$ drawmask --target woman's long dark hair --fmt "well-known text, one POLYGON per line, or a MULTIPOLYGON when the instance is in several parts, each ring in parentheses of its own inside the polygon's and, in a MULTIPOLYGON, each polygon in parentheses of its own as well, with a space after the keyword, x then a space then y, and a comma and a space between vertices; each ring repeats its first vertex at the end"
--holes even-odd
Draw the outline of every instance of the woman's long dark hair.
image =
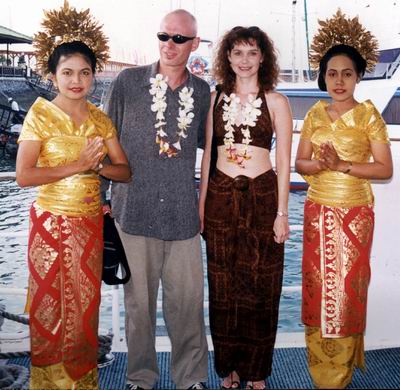
POLYGON ((279 74, 279 68, 277 62, 277 57, 273 43, 264 31, 255 26, 249 27, 244 27, 238 26, 227 32, 222 38, 219 44, 216 57, 214 62, 213 73, 218 83, 220 83, 224 92, 228 94, 234 91, 236 76, 230 65, 228 56, 235 44, 239 44, 243 43, 252 45, 256 44, 262 53, 263 60, 259 67, 258 76, 259 89, 266 91, 273 90, 276 86, 279 74))

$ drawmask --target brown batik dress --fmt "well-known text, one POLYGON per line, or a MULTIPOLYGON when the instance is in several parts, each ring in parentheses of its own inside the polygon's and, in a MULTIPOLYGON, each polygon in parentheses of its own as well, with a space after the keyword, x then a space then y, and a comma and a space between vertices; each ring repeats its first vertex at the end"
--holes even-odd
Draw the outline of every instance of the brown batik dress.
MULTIPOLYGON (((234 369, 243 380, 261 380, 270 375, 277 328, 279 304, 283 273, 284 245, 274 242, 273 225, 276 217, 278 198, 276 173, 272 170, 268 171, 253 179, 243 176, 232 178, 217 169, 209 182, 205 210, 205 235, 207 247, 209 294, 209 310, 211 333, 214 347, 216 372, 222 377, 226 376, 234 369)), ((270 141, 266 147, 270 150, 272 134, 271 123, 266 105, 265 97, 263 100, 262 114, 252 130, 252 145, 262 138, 265 148, 265 140, 270 141)), ((221 105, 216 108, 216 138, 222 138, 223 127, 221 105)))

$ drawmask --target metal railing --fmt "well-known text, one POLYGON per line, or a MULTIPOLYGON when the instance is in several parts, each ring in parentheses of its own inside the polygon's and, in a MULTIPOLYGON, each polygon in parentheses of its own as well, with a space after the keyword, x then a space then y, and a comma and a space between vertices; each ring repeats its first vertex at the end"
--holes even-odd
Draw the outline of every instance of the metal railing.
POLYGON ((23 67, 4 66, 0 66, 0 77, 26 77, 27 75, 27 68, 23 67))
POLYGON ((0 130, 5 130, 14 124, 18 123, 22 123, 27 113, 25 110, 20 109, 17 111, 13 111, 10 106, 5 106, 7 105, 0 104, 0 130))
POLYGON ((399 68, 400 64, 400 54, 395 61, 390 64, 388 71, 388 78, 391 78, 395 71, 399 68))
POLYGON ((55 93, 53 86, 54 87, 52 80, 45 78, 38 74, 33 72, 31 76, 28 80, 30 85, 34 87, 37 87, 47 92, 55 93))
MULTIPOLYGON (((119 295, 118 286, 113 286, 112 290, 101 291, 102 298, 107 297, 112 297, 112 321, 113 339, 112 350, 121 350, 120 324, 119 307, 119 295)), ((18 332, 0 332, 0 340, 7 342, 8 341, 20 340, 25 339, 29 337, 29 329, 18 332)), ((0 296, 10 295, 13 296, 18 296, 27 297, 27 289, 22 288, 6 287, 0 287, 0 296)), ((100 330, 99 333, 108 333, 108 330, 100 330)))
POLYGON ((0 104, 0 127, 7 127, 11 119, 12 110, 11 109, 9 106, 7 106, 0 104))
POLYGON ((398 56, 396 60, 392 62, 382 63, 377 63, 373 71, 365 73, 364 78, 369 80, 374 79, 390 79, 398 68, 400 64, 400 56, 398 56))
MULTIPOLYGON (((390 79, 398 68, 400 67, 400 54, 394 61, 390 62, 383 62, 377 63, 373 71, 365 73, 364 78, 369 80, 374 79, 390 79)), ((312 70, 294 70, 286 69, 282 69, 280 72, 279 77, 281 81, 289 82, 293 82, 297 83, 303 81, 311 81, 316 80, 319 72, 312 70)))
MULTIPOLYGON (((101 291, 102 298, 111 297, 112 301, 112 309, 111 326, 113 335, 112 350, 115 351, 119 351, 124 350, 124 337, 121 336, 120 327, 121 322, 120 311, 119 286, 116 285, 110 290, 101 291)), ((6 287, 0 287, 0 296, 8 295, 17 296, 26 296, 28 290, 24 288, 6 287)), ((0 340, 17 340, 29 337, 29 332, 27 329, 26 331, 17 333, 8 333, 4 332, 0 333, 0 340)), ((28 230, 19 232, 0 231, 0 238, 4 239, 10 237, 20 236, 28 237, 28 230)), ((294 286, 282 286, 282 293, 292 293, 301 291, 302 285, 298 285, 294 286)), ((290 228, 291 232, 300 231, 303 229, 303 225, 291 225, 290 228)), ((162 310, 162 303, 157 301, 157 309, 162 310)), ((208 302, 204 302, 204 308, 208 310, 208 302)))

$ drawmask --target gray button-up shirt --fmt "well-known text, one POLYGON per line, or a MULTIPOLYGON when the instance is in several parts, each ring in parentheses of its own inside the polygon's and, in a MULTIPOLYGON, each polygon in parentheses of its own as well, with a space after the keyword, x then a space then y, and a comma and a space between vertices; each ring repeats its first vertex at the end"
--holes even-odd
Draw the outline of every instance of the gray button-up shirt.
POLYGON ((198 202, 194 179, 194 175, 197 147, 204 147, 206 119, 210 103, 210 89, 206 82, 188 72, 188 80, 174 91, 168 87, 166 94, 167 108, 164 114, 166 123, 165 130, 171 143, 177 142, 177 119, 179 111, 179 91, 185 86, 193 88, 194 110, 194 118, 187 130, 187 138, 180 138, 181 150, 176 158, 159 157, 159 146, 156 142, 156 113, 151 111, 152 97, 150 93, 150 78, 157 74, 158 62, 148 66, 126 69, 120 73, 111 86, 105 105, 105 110, 113 121, 118 132, 120 141, 127 155, 132 171, 132 181, 128 183, 113 183, 111 201, 114 216, 125 233, 157 238, 164 240, 183 240, 195 236, 199 230, 198 202))

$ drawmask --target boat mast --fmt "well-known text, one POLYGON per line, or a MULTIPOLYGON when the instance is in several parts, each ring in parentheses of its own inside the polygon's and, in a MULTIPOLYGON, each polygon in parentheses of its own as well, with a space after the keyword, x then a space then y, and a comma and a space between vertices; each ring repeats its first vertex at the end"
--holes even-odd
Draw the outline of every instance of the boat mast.
POLYGON ((307 51, 307 55, 308 73, 308 79, 310 79, 311 73, 309 58, 310 58, 309 51, 309 41, 308 22, 307 4, 307 0, 304 0, 304 7, 305 23, 306 37, 307 51))
POLYGON ((218 10, 217 27, 217 37, 219 37, 220 31, 220 21, 221 5, 221 0, 219 0, 218 6, 218 10))
POLYGON ((292 0, 292 82, 295 82, 295 75, 296 57, 295 33, 296 13, 296 6, 297 0, 292 0))

